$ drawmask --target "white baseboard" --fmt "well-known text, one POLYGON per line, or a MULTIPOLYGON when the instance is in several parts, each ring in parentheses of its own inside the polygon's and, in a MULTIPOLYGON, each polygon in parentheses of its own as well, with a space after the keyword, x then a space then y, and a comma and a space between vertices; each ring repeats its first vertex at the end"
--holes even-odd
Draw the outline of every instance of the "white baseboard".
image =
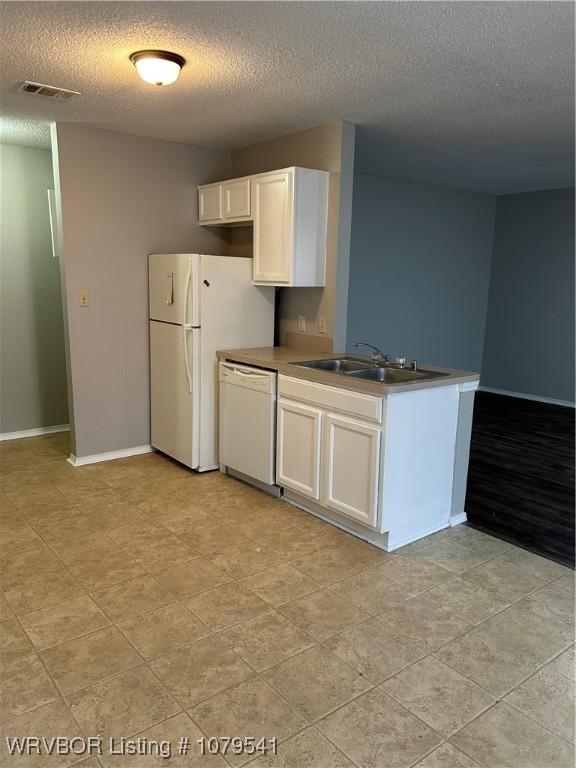
POLYGON ((64 425, 59 425, 47 427, 43 427, 26 430, 17 431, 0 434, 0 441, 12 440, 38 436, 49 434, 62 432, 71 430, 69 424, 64 425))
POLYGON ((97 463, 134 456, 149 453, 153 451, 152 445, 143 445, 130 448, 85 456, 77 457, 71 454, 67 460, 71 465, 77 467, 97 463))
POLYGON ((530 400, 543 403, 561 406, 575 408, 576 406, 574 402, 540 396, 501 389, 482 386, 479 386, 480 391, 507 396, 530 400))
POLYGON ((449 523, 451 527, 467 522, 467 516, 466 512, 462 512, 456 515, 452 515, 449 520, 449 523))

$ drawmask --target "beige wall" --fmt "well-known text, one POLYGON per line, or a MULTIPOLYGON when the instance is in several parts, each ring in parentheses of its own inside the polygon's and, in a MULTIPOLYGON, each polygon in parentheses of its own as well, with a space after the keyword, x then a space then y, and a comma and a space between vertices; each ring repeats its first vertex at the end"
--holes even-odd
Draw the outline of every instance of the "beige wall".
POLYGON ((52 256, 47 190, 53 186, 50 151, 0 144, 1 217, 0 222, 0 256, 2 276, 0 282, 0 434, 68 423, 64 346, 64 335, 60 289, 59 261, 52 256))
POLYGON ((147 255, 152 252, 183 252, 229 253, 229 237, 226 230, 197 227, 197 185, 230 176, 229 153, 59 123, 55 130, 62 219, 62 240, 69 347, 69 358, 76 456, 84 456, 149 444, 149 382, 147 300, 147 255), (78 289, 90 291, 90 307, 78 307, 78 289))
MULTIPOLYGON (((280 313, 281 341, 287 332, 297 332, 298 316, 305 316, 308 336, 318 334, 318 317, 323 316, 326 320, 326 335, 334 339, 334 349, 345 349, 352 193, 353 181, 354 127, 351 123, 335 122, 232 151, 232 176, 240 176, 292 166, 298 166, 328 171, 330 175, 327 246, 326 286, 322 289, 312 288, 281 288, 280 313)), ((231 232, 231 252, 238 255, 248 255, 251 251, 250 229, 239 228, 231 232)))

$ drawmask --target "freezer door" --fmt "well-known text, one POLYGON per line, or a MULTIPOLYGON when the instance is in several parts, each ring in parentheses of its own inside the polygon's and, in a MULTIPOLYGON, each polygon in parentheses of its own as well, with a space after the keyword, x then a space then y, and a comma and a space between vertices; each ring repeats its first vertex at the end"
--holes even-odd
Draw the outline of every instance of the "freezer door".
POLYGON ((151 416, 151 445, 191 468, 198 468, 199 424, 199 370, 198 359, 200 331, 166 323, 150 321, 151 416))
POLYGON ((199 256, 189 254, 151 254, 149 258, 149 299, 150 319, 177 324, 199 325, 198 310, 198 302, 194 299, 198 282, 199 256))

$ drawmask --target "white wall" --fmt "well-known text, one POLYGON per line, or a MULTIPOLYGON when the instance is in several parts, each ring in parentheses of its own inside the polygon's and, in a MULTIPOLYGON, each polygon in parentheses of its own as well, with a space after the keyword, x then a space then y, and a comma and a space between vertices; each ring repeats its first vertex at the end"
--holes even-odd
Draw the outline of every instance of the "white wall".
POLYGON ((64 347, 64 336, 60 287, 59 260, 52 257, 47 191, 53 185, 50 151, 0 144, 0 192, 1 198, 0 255, 2 276, 0 283, 0 434, 68 423, 64 347))
POLYGON ((75 442, 72 452, 79 457, 149 444, 149 396, 147 255, 152 252, 198 252, 225 254, 229 248, 227 231, 197 226, 197 185, 226 177, 230 173, 229 154, 166 141, 143 138, 60 123, 55 131, 62 217, 62 233, 68 331, 71 390, 75 442), (77 303, 79 288, 90 291, 90 307, 81 308, 77 303))

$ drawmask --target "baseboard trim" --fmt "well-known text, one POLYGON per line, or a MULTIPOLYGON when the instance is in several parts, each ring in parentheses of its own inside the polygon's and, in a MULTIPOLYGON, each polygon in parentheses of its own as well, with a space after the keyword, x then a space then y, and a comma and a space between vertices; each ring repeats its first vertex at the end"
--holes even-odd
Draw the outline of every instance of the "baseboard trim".
POLYGON ((43 427, 26 430, 17 431, 0 434, 0 442, 3 441, 19 439, 44 435, 68 431, 71 429, 69 424, 64 425, 58 425, 47 427, 43 427))
POLYGON ((452 515, 449 519, 449 523, 451 527, 467 522, 467 516, 466 512, 462 512, 456 515, 452 515))
POLYGON ((76 467, 114 460, 149 453, 153 451, 152 445, 143 445, 131 448, 79 457, 70 454, 67 460, 72 466, 76 467))
POLYGON ((495 388, 480 386, 478 390, 485 392, 495 394, 540 402, 547 404, 556 405, 565 407, 576 408, 576 403, 569 401, 545 397, 529 394, 495 388))

